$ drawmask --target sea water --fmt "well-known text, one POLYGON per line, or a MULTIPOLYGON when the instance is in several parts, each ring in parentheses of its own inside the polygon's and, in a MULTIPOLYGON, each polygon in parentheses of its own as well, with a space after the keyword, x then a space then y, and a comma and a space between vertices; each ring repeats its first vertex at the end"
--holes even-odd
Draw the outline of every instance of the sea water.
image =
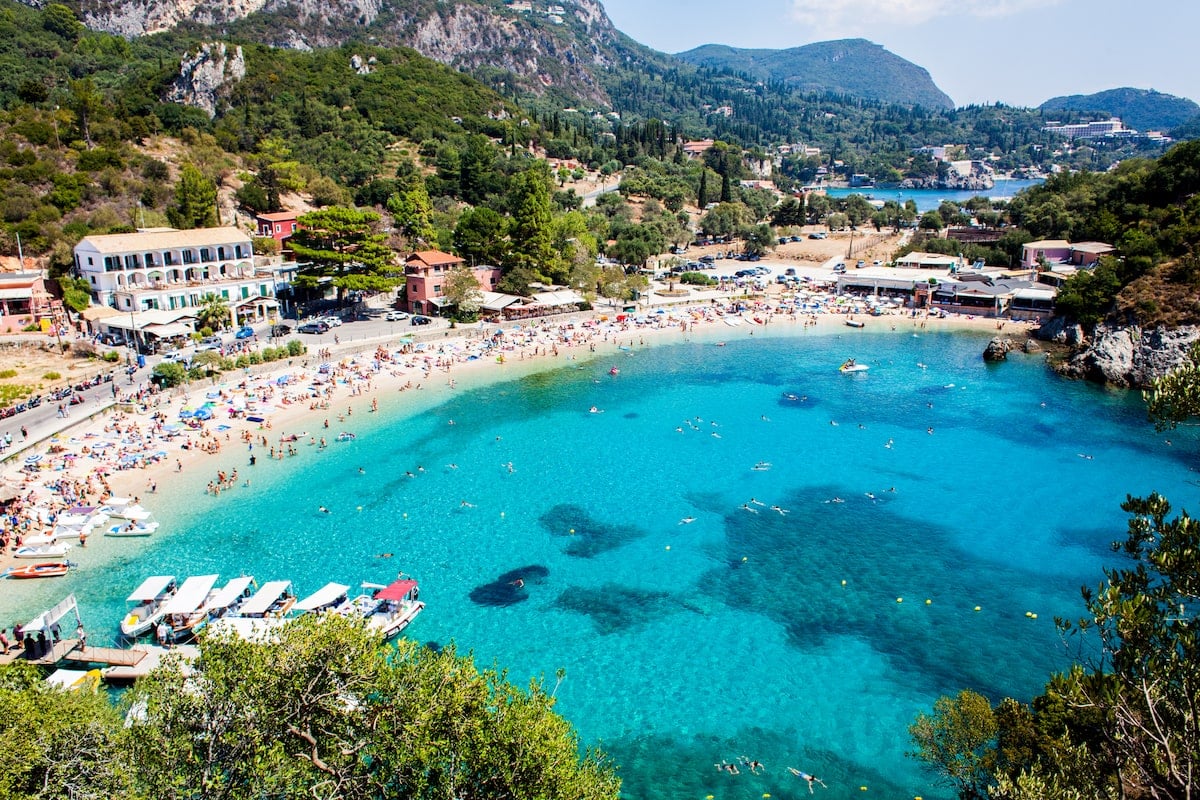
POLYGON ((943 201, 963 203, 977 196, 981 196, 998 199, 1010 199, 1022 190, 1041 184, 1042 180, 1010 179, 999 179, 994 182, 994 188, 975 190, 923 189, 899 189, 895 187, 882 187, 860 188, 836 187, 827 189, 827 194, 832 198, 843 198, 853 194, 861 194, 876 201, 895 201, 902 205, 909 200, 913 200, 916 204, 919 213, 936 210, 943 201))
POLYGON ((100 539, 78 554, 82 567, 65 581, 4 586, 0 613, 19 619, 73 590, 95 642, 115 634, 125 595, 150 574, 252 574, 259 580, 289 578, 302 596, 329 582, 386 582, 402 571, 419 579, 427 607, 406 635, 440 647, 452 642, 483 666, 498 665, 519 685, 541 676, 587 745, 601 745, 620 765, 625 797, 650 799, 806 797, 808 788, 785 770, 789 765, 822 777, 825 797, 950 798, 908 757, 907 726, 939 696, 970 687, 993 699, 1033 697, 1070 655, 1052 620, 1082 614, 1081 585, 1097 585, 1127 522, 1119 507, 1126 495, 1160 491, 1181 507, 1194 497, 1196 440, 1153 433, 1138 396, 1060 380, 1037 357, 1014 354, 1005 364, 987 365, 979 357, 986 339, 906 328, 892 333, 880 322, 861 332, 779 326, 711 330, 675 343, 643 348, 634 334, 603 354, 577 353, 514 377, 497 367, 488 377, 383 398, 377 415, 358 402, 353 416, 310 433, 356 432, 357 438, 277 462, 262 458, 238 468, 252 483, 215 498, 201 492, 209 474, 162 480, 151 504, 165 532, 141 543, 100 539), (764 762, 766 773, 729 775, 713 765, 745 756, 764 762), (871 367, 865 374, 838 373, 847 356, 871 367), (421 409, 398 405, 419 395, 421 409))

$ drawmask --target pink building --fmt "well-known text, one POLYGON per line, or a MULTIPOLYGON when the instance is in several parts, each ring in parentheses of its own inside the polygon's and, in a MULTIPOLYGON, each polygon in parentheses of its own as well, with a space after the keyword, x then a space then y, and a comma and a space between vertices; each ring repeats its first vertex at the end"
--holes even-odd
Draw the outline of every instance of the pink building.
POLYGON ((1088 268, 1095 265, 1101 256, 1114 252, 1113 246, 1098 242, 1087 242, 1072 244, 1065 240, 1041 240, 1024 244, 1022 251, 1022 267, 1033 269, 1043 262, 1050 267, 1061 265, 1071 265, 1078 267, 1088 268))
POLYGON ((285 240, 298 230, 297 213, 291 211, 264 213, 256 214, 257 236, 274 238, 281 246, 285 240))
MULTIPOLYGON (((406 311, 421 314, 436 315, 446 303, 444 299, 444 285, 446 277, 452 269, 464 263, 462 258, 436 250, 414 252, 405 259, 405 285, 402 304, 406 311)), ((472 270, 482 291, 493 292, 500 278, 499 267, 481 266, 472 270)))

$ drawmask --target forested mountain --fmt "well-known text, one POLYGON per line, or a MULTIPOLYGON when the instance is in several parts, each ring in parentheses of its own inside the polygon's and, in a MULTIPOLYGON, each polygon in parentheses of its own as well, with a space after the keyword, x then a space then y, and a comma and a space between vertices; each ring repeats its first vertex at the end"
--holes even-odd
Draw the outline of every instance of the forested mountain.
POLYGON ((863 39, 820 42, 783 50, 735 48, 714 43, 676 54, 679 59, 698 66, 744 74, 756 80, 776 83, 805 93, 830 92, 890 104, 926 107, 932 109, 949 109, 954 107, 952 100, 935 85, 927 70, 892 53, 881 46, 863 39))
POLYGON ((1049 113, 1064 111, 1106 114, 1120 118, 1126 126, 1142 131, 1154 130, 1170 132, 1200 117, 1200 105, 1189 99, 1149 90, 1124 87, 1087 95, 1076 95, 1055 97, 1041 104, 1040 110, 1049 113))

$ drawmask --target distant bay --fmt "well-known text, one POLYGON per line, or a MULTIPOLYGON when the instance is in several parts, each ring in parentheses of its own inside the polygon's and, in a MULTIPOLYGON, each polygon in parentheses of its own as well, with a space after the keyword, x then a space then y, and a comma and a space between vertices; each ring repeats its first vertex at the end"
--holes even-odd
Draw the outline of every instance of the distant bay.
POLYGON ((862 194, 870 199, 884 201, 895 201, 903 205, 908 200, 915 200, 919 213, 936 210, 943 201, 964 202, 976 196, 986 196, 993 199, 1009 199, 1022 190, 1040 184, 1042 180, 1022 180, 1004 179, 995 181, 994 187, 989 190, 908 189, 901 189, 893 187, 851 188, 827 188, 827 195, 832 198, 843 198, 853 194, 862 194))

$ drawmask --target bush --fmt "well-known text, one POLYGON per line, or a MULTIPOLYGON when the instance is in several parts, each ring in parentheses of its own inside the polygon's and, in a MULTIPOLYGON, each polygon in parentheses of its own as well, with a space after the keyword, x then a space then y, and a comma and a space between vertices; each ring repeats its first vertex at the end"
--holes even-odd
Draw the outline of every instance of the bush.
POLYGON ((152 380, 164 388, 170 388, 183 384, 187 379, 187 371, 182 364, 171 362, 158 364, 154 367, 152 373, 152 380))
POLYGON ((6 379, 16 377, 18 373, 17 370, 11 369, 0 370, 0 379, 6 379))
POLYGON ((28 396, 32 391, 32 387, 24 385, 13 385, 0 385, 0 406, 9 406, 14 400, 28 396))
MULTIPOLYGON (((50 371, 43 374, 42 379, 44 380, 53 381, 61 379, 61 374, 55 371, 50 371)), ((7 369, 5 372, 9 372, 7 369)))
POLYGON ((235 363, 235 367, 239 369, 243 369, 247 368, 250 364, 249 358, 244 354, 237 356, 235 363))
POLYGON ((706 274, 698 272, 684 272, 679 277, 679 281, 684 284, 706 286, 713 285, 717 282, 706 274))
POLYGON ((114 350, 105 351, 101 356, 102 360, 108 363, 117 363, 120 359, 120 354, 114 350))
POLYGON ((257 365, 262 363, 262 358, 259 352, 256 351, 249 354, 248 359, 250 365, 257 365))
POLYGON ((286 348, 288 355, 291 357, 299 356, 305 353, 307 348, 303 343, 298 340, 291 340, 287 342, 286 348))

